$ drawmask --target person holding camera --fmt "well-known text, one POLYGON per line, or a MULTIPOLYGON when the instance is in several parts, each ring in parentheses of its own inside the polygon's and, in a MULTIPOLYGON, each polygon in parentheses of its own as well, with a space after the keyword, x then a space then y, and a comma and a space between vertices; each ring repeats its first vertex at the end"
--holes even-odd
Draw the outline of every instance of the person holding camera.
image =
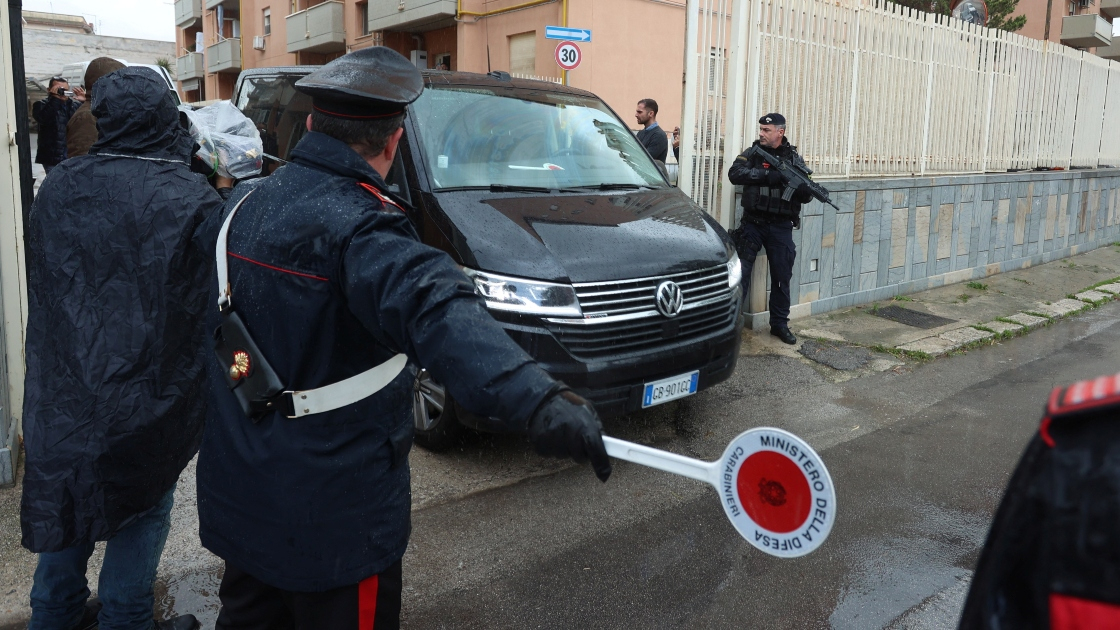
POLYGON ((70 119, 85 101, 85 91, 81 88, 76 88, 71 92, 68 83, 64 78, 56 76, 50 79, 48 86, 48 97, 33 104, 32 114, 39 126, 36 158, 36 162, 43 165, 45 171, 49 174, 54 167, 67 158, 67 126, 70 119))
MULTIPOLYGON (((769 260, 771 279, 771 291, 769 303, 770 334, 787 344, 795 344, 797 340, 788 327, 791 300, 790 285, 796 253, 791 231, 798 225, 801 206, 813 199, 812 193, 802 184, 789 200, 783 198, 787 180, 774 166, 749 153, 749 149, 734 160, 727 177, 732 184, 744 186, 742 197, 743 217, 739 227, 731 233, 743 265, 743 277, 749 279, 758 253, 764 247, 769 260)), ((759 138, 753 145, 759 145, 781 160, 791 160, 794 165, 805 166, 804 161, 786 137, 786 119, 780 113, 769 113, 759 119, 759 138)))

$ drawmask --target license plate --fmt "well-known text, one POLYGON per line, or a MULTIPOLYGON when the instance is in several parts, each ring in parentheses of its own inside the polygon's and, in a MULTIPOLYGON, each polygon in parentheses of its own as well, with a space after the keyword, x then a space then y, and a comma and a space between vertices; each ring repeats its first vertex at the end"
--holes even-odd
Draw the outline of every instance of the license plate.
POLYGON ((699 370, 693 372, 646 384, 643 397, 642 407, 646 408, 688 396, 697 392, 699 370))

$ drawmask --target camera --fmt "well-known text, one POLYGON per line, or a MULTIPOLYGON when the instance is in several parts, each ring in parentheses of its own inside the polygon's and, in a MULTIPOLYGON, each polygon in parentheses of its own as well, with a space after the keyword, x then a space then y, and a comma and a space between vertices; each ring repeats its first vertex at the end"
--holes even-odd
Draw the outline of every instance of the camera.
POLYGON ((67 91, 62 87, 61 86, 57 88, 56 87, 55 93, 59 96, 65 96, 67 91))

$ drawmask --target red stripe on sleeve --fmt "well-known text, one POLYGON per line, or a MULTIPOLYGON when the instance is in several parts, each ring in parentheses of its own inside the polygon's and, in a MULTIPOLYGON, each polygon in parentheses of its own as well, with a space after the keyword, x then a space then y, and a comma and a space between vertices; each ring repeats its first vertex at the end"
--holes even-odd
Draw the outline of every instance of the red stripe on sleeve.
POLYGON ((313 275, 283 268, 275 266, 248 258, 244 256, 230 252, 227 254, 231 257, 251 263, 274 271, 325 282, 329 282, 328 278, 313 275))
POLYGON ((1050 614, 1050 626, 1052 630, 1103 630, 1120 628, 1120 605, 1090 600, 1057 593, 1051 593, 1049 598, 1050 614))
POLYGON ((375 621, 378 590, 378 574, 361 581, 358 587, 358 608, 359 630, 373 630, 375 621))

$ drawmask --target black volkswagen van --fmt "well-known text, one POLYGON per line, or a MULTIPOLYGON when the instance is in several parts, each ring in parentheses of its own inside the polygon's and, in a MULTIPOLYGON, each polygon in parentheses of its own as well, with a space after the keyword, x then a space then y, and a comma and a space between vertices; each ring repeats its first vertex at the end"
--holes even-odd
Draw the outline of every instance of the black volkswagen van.
MULTIPOLYGON (((449 253, 471 278, 490 311, 515 341, 555 376, 592 401, 602 416, 623 414, 691 395, 728 378, 737 364, 741 326, 741 267, 727 232, 676 188, 670 186, 659 167, 616 114, 594 94, 557 84, 510 78, 507 73, 476 74, 425 70, 426 91, 410 108, 396 162, 386 180, 393 190, 412 205, 411 218, 424 242, 449 253)), ((294 89, 294 83, 314 67, 247 69, 239 78, 233 102, 260 128, 266 153, 266 173, 278 168, 303 134, 311 100, 294 89)), ((462 423, 483 430, 498 428, 491 420, 469 414, 450 399, 444 389, 422 370, 415 385, 417 443, 436 450, 451 444, 462 423)))

